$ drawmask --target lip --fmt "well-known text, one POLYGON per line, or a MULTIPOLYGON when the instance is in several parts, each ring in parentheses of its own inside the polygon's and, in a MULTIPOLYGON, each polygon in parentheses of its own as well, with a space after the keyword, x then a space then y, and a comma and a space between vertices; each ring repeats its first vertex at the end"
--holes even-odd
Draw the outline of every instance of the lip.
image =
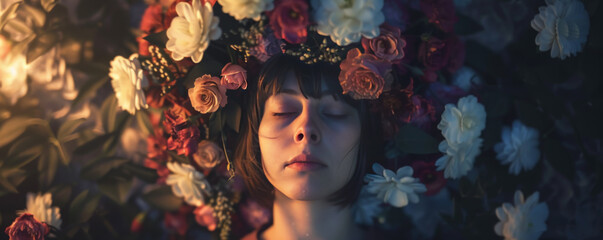
POLYGON ((297 156, 286 162, 284 167, 299 171, 311 171, 316 170, 327 167, 327 165, 325 164, 319 159, 311 155, 303 154, 301 154, 297 156))

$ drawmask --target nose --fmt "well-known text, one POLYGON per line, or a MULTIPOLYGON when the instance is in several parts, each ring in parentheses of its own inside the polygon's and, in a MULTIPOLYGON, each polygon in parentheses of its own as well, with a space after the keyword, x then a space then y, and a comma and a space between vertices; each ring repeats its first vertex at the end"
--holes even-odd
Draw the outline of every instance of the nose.
POLYGON ((300 114, 301 121, 294 135, 294 139, 296 143, 300 143, 305 142, 313 144, 319 143, 321 139, 321 134, 319 130, 314 122, 312 118, 312 113, 305 111, 300 114))

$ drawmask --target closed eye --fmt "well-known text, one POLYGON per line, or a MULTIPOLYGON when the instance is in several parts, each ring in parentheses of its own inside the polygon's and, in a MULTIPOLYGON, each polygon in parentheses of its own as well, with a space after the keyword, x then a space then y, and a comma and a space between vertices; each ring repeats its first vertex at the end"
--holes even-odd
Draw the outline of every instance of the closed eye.
POLYGON ((343 119, 347 117, 347 115, 345 114, 336 114, 328 113, 324 113, 325 116, 332 118, 339 119, 343 119))
POLYGON ((296 112, 286 112, 278 113, 280 112, 276 112, 272 114, 274 115, 272 116, 279 117, 287 117, 292 116, 296 114, 296 112))

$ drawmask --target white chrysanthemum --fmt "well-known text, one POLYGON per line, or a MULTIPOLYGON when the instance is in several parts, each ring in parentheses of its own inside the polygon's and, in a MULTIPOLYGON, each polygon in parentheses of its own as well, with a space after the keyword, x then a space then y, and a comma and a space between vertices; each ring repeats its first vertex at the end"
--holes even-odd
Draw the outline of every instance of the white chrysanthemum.
POLYGON ((382 12, 383 4, 383 0, 376 0, 372 1, 364 0, 311 0, 312 5, 315 10, 313 15, 317 23, 317 32, 322 35, 326 35, 330 36, 332 40, 340 46, 344 46, 356 42, 360 41, 362 36, 370 39, 379 36, 380 33, 379 26, 384 22, 385 18, 382 12))
POLYGON ((584 7, 582 1, 572 0, 546 0, 547 6, 543 6, 539 8, 539 12, 534 18, 531 23, 532 28, 539 32, 535 38, 535 42, 539 47, 539 51, 546 51, 551 50, 551 57, 556 58, 565 59, 566 57, 574 55, 582 50, 583 46, 587 40, 590 25, 589 20, 589 16, 584 7))
POLYGON ((515 206, 509 203, 505 203, 496 209, 496 216, 501 220, 495 225, 494 229, 497 235, 503 236, 505 240, 531 240, 538 239, 547 228, 545 221, 548 217, 548 207, 546 203, 538 203, 539 197, 538 191, 533 194, 525 200, 522 191, 516 191, 514 198, 515 206))
POLYGON ((52 207, 52 197, 51 193, 47 193, 43 194, 37 193, 39 194, 27 193, 26 208, 24 211, 33 215, 38 220, 54 227, 60 229, 62 223, 60 211, 58 207, 52 207))
POLYGON ((134 115, 136 111, 142 108, 148 108, 145 96, 142 88, 148 86, 148 82, 139 63, 137 54, 132 54, 129 59, 119 56, 115 57, 110 64, 111 66, 109 74, 111 78, 111 83, 116 95, 119 105, 122 109, 127 111, 131 114, 134 115))
POLYGON ((396 173, 391 170, 385 168, 379 164, 375 163, 373 166, 373 171, 378 174, 367 174, 365 177, 365 181, 369 183, 366 188, 369 193, 376 194, 378 199, 382 200, 384 202, 396 207, 403 207, 408 205, 409 200, 413 203, 420 202, 417 193, 422 193, 426 191, 425 185, 419 182, 419 179, 412 177, 413 170, 409 165, 398 169, 396 173))
POLYGON ((381 205, 381 201, 372 194, 368 192, 366 186, 362 188, 362 189, 357 201, 354 206, 355 222, 358 224, 367 225, 371 226, 376 215, 382 211, 381 205))
POLYGON ((439 151, 445 154, 437 160, 435 164, 438 171, 444 170, 444 177, 447 178, 457 179, 467 174, 473 167, 475 159, 481 151, 480 148, 483 141, 481 138, 477 138, 467 141, 458 143, 445 140, 439 144, 439 151))
POLYGON ((443 135, 448 141, 452 141, 456 143, 464 142, 479 137, 486 124, 486 112, 484 106, 478 102, 476 97, 472 95, 460 98, 457 105, 451 104, 446 105, 441 117, 441 121, 436 127, 441 130, 443 135))
POLYGON ((20 54, 16 54, 14 55, 8 54, 4 59, 0 59, 0 63, 2 67, 0 67, 0 92, 6 97, 7 97, 11 104, 15 104, 19 98, 23 97, 27 93, 28 89, 27 80, 26 59, 24 55, 20 54))
POLYGON ((221 36, 222 32, 218 25, 219 23, 219 18, 213 15, 213 10, 211 5, 208 1, 202 6, 199 0, 193 0, 192 5, 186 2, 181 2, 176 5, 176 11, 178 16, 173 19, 170 26, 167 31, 168 40, 165 47, 172 52, 171 56, 176 60, 181 60, 185 57, 191 57, 193 62, 198 63, 202 60, 205 51, 209 45, 209 41, 218 39, 221 36))
POLYGON ((210 186, 202 173, 195 170, 192 165, 169 162, 167 164, 168 169, 173 173, 166 178, 166 183, 171 186, 174 194, 179 197, 183 197, 187 203, 193 206, 201 206, 204 202, 204 194, 209 194, 210 186))
POLYGON ((242 20, 246 18, 250 18, 256 21, 260 20, 262 12, 273 10, 274 6, 273 0, 248 0, 244 1, 238 0, 218 0, 218 2, 222 7, 222 11, 232 16, 238 20, 242 20))
POLYGON ((509 127, 504 127, 501 134, 502 142, 495 144, 494 149, 497 154, 497 159, 500 160, 501 164, 510 164, 509 172, 515 175, 519 174, 521 170, 532 170, 540 158, 540 152, 538 147, 539 143, 539 133, 537 129, 531 128, 524 125, 518 120, 514 120, 511 130, 509 127))
POLYGON ((466 92, 467 92, 475 85, 479 85, 482 83, 481 79, 477 73, 472 69, 468 67, 465 66, 460 69, 453 75, 452 84, 460 88, 466 92))

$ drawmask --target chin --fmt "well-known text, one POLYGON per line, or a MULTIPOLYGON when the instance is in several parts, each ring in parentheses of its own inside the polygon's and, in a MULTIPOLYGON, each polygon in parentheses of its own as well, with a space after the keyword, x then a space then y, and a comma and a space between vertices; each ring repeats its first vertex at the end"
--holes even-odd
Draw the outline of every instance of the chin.
POLYGON ((278 190, 284 195, 290 199, 294 200, 307 201, 324 200, 328 198, 334 191, 329 191, 331 190, 325 188, 325 184, 315 184, 299 183, 297 184, 287 184, 290 186, 282 186, 282 188, 277 187, 278 190))

